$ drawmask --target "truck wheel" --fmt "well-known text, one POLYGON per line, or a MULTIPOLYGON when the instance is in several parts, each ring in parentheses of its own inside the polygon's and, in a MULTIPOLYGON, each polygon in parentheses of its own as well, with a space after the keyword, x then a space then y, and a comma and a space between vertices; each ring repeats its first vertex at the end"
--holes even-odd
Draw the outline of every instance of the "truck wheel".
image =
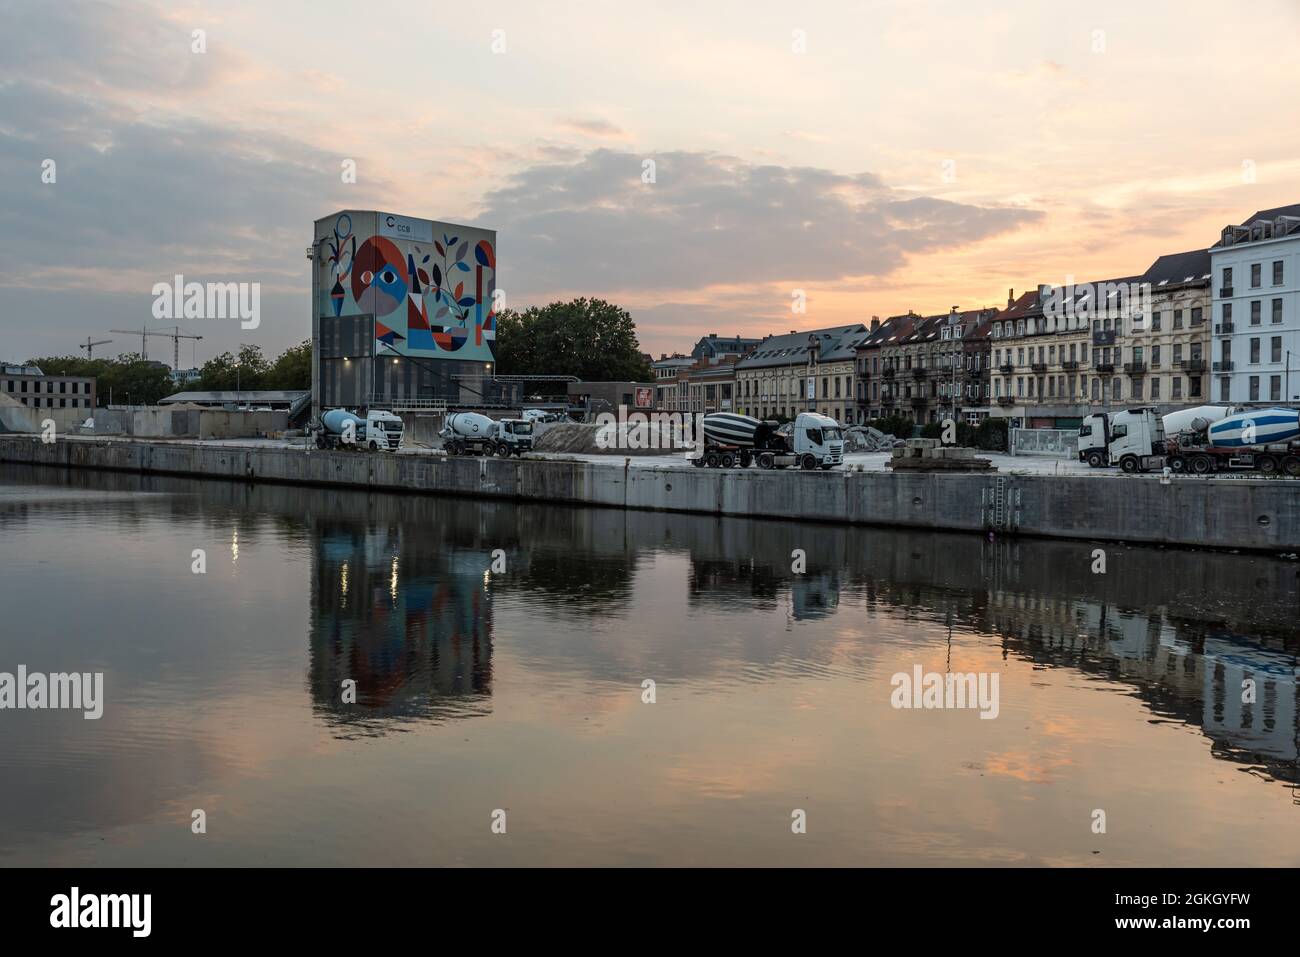
POLYGON ((721 458, 721 468, 729 469, 735 466, 735 457, 730 453, 724 453, 721 458))
POLYGON ((1191 462, 1191 469, 1194 474, 1207 474, 1213 470, 1213 461, 1207 456, 1201 455, 1194 458, 1191 462))
POLYGON ((1139 463, 1135 456, 1126 456, 1121 459, 1120 466, 1123 472, 1131 474, 1138 471, 1139 463))
POLYGON ((1103 464, 1103 460, 1100 453, 1095 451, 1089 453, 1087 457, 1087 462, 1090 467, 1095 468, 1100 468, 1103 464))
POLYGON ((816 468, 817 464, 816 458, 811 454, 806 454, 802 457, 800 465, 802 470, 810 471, 816 468))
POLYGON ((1256 467, 1261 474, 1272 475, 1278 471, 1278 462, 1272 455, 1264 455, 1256 458, 1256 467))
POLYGON ((720 456, 716 453, 709 453, 706 458, 706 463, 709 468, 718 468, 720 460, 720 456))
POLYGON ((1300 456, 1294 455, 1288 455, 1282 459, 1281 466, 1283 472, 1287 475, 1293 477, 1300 477, 1300 456))

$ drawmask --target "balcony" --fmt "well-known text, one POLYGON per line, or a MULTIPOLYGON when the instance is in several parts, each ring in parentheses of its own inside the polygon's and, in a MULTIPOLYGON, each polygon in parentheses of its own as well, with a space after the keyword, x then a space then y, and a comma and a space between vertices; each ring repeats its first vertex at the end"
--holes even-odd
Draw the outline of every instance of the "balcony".
POLYGON ((997 403, 1001 406, 1010 406, 1014 405, 1016 400, 1013 396, 999 396, 997 399, 997 403))
POLYGON ((1098 363, 1094 366, 1094 370, 1097 374, 1106 375, 1114 374, 1115 368, 1114 363, 1107 362, 1105 363, 1098 363))
POLYGON ((1220 288, 1218 291, 1218 298, 1224 299, 1228 298, 1232 298, 1234 294, 1234 290, 1232 286, 1226 286, 1220 288))
POLYGON ((1218 323, 1214 325, 1215 335, 1231 335, 1234 331, 1234 323, 1230 321, 1218 323))
POLYGON ((1065 371, 1073 372, 1078 370, 1080 366, 1079 362, 1075 360, 1065 360, 1061 362, 1061 368, 1065 371))
POLYGON ((1232 360, 1224 360, 1222 361, 1216 361, 1212 363, 1212 368, 1214 372, 1232 372, 1234 368, 1235 364, 1232 360))
POLYGON ((1147 370, 1147 364, 1144 362, 1129 362, 1124 364, 1124 370, 1127 374, 1134 375, 1144 375, 1147 370))
POLYGON ((1030 366, 1031 371, 1035 373, 1047 373, 1047 364, 1040 362, 1032 362, 1030 366))
POLYGON ((1004 375, 1010 375, 1014 373, 1015 368, 1014 364, 1008 363, 1004 363, 998 367, 1000 373, 1004 375))

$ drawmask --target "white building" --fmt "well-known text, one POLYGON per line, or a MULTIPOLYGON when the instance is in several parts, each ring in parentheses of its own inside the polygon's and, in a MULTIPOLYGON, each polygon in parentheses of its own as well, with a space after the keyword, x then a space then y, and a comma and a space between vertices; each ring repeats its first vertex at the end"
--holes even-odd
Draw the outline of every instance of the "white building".
POLYGON ((1221 240, 1211 249, 1213 335, 1212 340, 1211 397, 1214 401, 1262 405, 1300 401, 1300 204, 1260 211, 1239 225, 1224 227, 1221 240))

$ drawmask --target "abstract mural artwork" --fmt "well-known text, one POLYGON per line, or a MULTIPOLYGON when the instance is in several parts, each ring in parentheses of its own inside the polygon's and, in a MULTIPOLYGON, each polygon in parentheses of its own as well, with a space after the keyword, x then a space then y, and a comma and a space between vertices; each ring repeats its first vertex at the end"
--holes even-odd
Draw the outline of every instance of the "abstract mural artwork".
POLYGON ((335 316, 374 314, 378 351, 404 355, 494 361, 496 319, 493 299, 496 288, 494 234, 481 230, 424 221, 433 229, 431 241, 424 242, 381 235, 356 236, 352 215, 341 212, 324 240, 330 255, 321 266, 329 271, 321 289, 329 289, 329 310, 335 316))

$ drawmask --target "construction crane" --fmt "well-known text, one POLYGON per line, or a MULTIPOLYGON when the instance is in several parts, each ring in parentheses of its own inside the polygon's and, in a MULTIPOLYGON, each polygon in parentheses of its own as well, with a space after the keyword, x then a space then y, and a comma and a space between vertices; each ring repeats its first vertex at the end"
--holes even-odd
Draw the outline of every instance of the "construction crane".
POLYGON ((93 358, 93 348, 100 345, 111 343, 114 340, 100 340, 94 341, 89 336, 85 344, 79 344, 79 348, 86 350, 88 359, 93 358))
POLYGON ((172 331, 142 329, 138 330, 110 330, 110 332, 135 335, 140 335, 142 344, 141 359, 147 359, 147 336, 159 336, 173 339, 174 351, 173 371, 179 371, 179 340, 183 339, 202 340, 202 336, 183 333, 176 326, 172 331))

